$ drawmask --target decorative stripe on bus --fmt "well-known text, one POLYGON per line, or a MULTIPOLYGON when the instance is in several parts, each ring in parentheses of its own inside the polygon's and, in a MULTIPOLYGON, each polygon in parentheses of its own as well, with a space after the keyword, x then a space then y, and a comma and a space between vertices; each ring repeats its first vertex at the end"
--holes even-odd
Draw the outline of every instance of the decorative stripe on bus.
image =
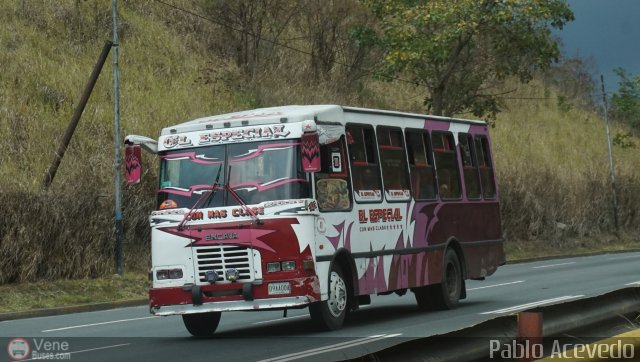
MULTIPOLYGON (((390 255, 401 255, 416 254, 445 248, 448 244, 442 243, 442 244, 411 248, 384 250, 352 253, 351 255, 354 259, 359 258, 369 258, 390 255)), ((499 239, 495 240, 486 240, 467 242, 460 242, 461 248, 484 246, 504 243, 504 239, 499 239)), ((326 255, 324 256, 319 256, 316 258, 318 262, 331 261, 333 260, 334 255, 326 255)))

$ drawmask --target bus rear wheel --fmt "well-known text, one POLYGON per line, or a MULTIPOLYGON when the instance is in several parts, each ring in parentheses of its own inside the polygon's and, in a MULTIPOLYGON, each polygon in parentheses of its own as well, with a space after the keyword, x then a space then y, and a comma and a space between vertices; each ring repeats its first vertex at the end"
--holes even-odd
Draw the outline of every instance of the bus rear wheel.
POLYGON ((335 330, 341 328, 344 322, 345 317, 348 311, 349 301, 349 290, 342 271, 338 265, 332 265, 329 274, 329 296, 326 301, 316 302, 309 305, 309 311, 312 319, 316 325, 325 330, 335 330))
POLYGON ((457 306, 461 297, 463 285, 462 269, 456 252, 451 249, 447 249, 445 253, 442 274, 442 283, 413 289, 418 306, 422 309, 433 309, 442 310, 451 309, 457 306))
POLYGON ((183 321, 185 326, 189 333, 196 337, 212 337, 219 324, 221 317, 221 312, 206 312, 208 313, 186 314, 182 315, 183 321))

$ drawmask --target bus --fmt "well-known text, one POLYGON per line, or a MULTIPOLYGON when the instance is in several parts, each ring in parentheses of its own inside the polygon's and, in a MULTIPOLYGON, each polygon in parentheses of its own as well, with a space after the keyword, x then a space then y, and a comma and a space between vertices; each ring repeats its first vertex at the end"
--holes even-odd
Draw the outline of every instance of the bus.
MULTIPOLYGON (((308 307, 312 321, 325 330, 341 328, 346 314, 372 301, 370 295, 413 293, 420 309, 450 309, 466 297, 465 280, 483 280, 505 263, 498 192, 488 129, 486 122, 336 105, 297 105, 258 109, 200 118, 163 129, 158 140, 136 135, 126 136, 127 164, 138 159, 141 147, 160 156, 157 209, 150 214, 151 237, 152 285, 149 291, 150 313, 161 316, 181 315, 187 330, 194 336, 213 336, 223 311, 283 310, 308 307)), ((126 170, 140 174, 139 162, 126 170)))

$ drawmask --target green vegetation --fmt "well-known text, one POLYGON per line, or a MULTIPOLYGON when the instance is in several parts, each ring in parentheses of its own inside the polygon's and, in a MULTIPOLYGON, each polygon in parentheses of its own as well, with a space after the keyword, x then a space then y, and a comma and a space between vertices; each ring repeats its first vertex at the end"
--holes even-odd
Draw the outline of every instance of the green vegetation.
POLYGON ((82 304, 118 301, 138 300, 146 298, 149 284, 148 275, 141 273, 129 273, 124 276, 114 276, 91 279, 45 281, 14 284, 0 286, 0 313, 15 312, 36 309, 78 305, 82 304))
MULTIPOLYGON (((376 17, 359 1, 321 2, 317 1, 251 0, 219 2, 200 0, 173 0, 171 4, 192 11, 196 16, 158 2, 124 1, 120 1, 121 134, 139 134, 156 137, 162 127, 206 115, 284 104, 339 104, 425 113, 424 88, 401 80, 381 81, 373 75, 381 52, 353 37, 354 31, 376 27, 376 17), (260 41, 248 34, 260 35, 260 41)), ((113 96, 111 62, 106 64, 50 190, 43 192, 40 186, 105 40, 111 39, 111 3, 97 0, 42 2, 11 0, 0 2, 0 100, 0 203, 6 209, 0 221, 0 284, 105 277, 114 272, 113 171, 113 96)), ((526 86, 508 77, 496 90, 501 108, 492 131, 496 167, 503 202, 502 215, 509 251, 528 254, 571 250, 575 240, 600 240, 593 248, 612 246, 610 240, 601 236, 613 233, 606 144, 603 122, 584 95, 589 84, 574 77, 584 69, 564 64, 548 73, 532 73, 533 80, 526 86)), ((158 160, 146 154, 142 184, 124 189, 125 271, 134 275, 144 275, 149 266, 149 239, 148 214, 154 207, 158 160)), ((640 174, 635 148, 615 147, 621 235, 634 235, 640 229, 640 174)), ((613 133, 629 133, 624 123, 612 124, 613 133)), ((639 241, 623 237, 630 248, 639 241)), ((638 142, 632 134, 624 142, 638 142)))
POLYGON ((638 133, 640 130, 640 75, 632 76, 622 68, 616 68, 615 71, 619 78, 619 88, 614 94, 611 101, 612 105, 612 117, 619 121, 626 123, 638 133))
MULTIPOLYGON (((538 70, 547 69, 551 62, 558 59, 560 54, 558 45, 552 36, 550 27, 561 29, 566 22, 573 20, 573 14, 566 3, 561 0, 519 0, 487 1, 465 0, 453 2, 442 1, 367 0, 366 2, 380 21, 375 26, 381 29, 380 34, 374 42, 383 50, 386 73, 393 75, 408 75, 415 83, 425 87, 428 93, 425 103, 432 114, 448 116, 463 112, 470 112, 479 117, 494 116, 499 110, 496 88, 506 77, 517 76, 522 82, 528 82, 538 70)), ((375 29, 359 33, 361 38, 368 39, 375 29)))

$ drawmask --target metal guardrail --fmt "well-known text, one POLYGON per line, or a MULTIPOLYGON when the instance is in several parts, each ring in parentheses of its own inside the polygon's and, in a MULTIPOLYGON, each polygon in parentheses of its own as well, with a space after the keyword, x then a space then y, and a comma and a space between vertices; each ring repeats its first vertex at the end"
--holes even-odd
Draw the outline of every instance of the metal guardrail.
MULTIPOLYGON (((411 340, 377 352, 361 359, 366 360, 395 360, 450 361, 460 362, 465 361, 513 360, 528 361, 547 356, 554 350, 548 346, 564 344, 561 350, 566 351, 568 345, 590 343, 610 336, 610 329, 603 328, 614 325, 627 325, 629 330, 640 328, 638 321, 640 314, 640 287, 634 287, 614 291, 598 296, 552 305, 530 309, 525 312, 542 313, 542 343, 537 350, 527 343, 527 339, 518 335, 518 314, 513 314, 495 318, 464 329, 440 335, 411 340), (590 331, 590 336, 580 337, 586 331, 590 331), (522 352, 525 348, 529 348, 529 353, 522 352)), ((635 360, 640 360, 640 338, 626 337, 633 346, 635 360)))

